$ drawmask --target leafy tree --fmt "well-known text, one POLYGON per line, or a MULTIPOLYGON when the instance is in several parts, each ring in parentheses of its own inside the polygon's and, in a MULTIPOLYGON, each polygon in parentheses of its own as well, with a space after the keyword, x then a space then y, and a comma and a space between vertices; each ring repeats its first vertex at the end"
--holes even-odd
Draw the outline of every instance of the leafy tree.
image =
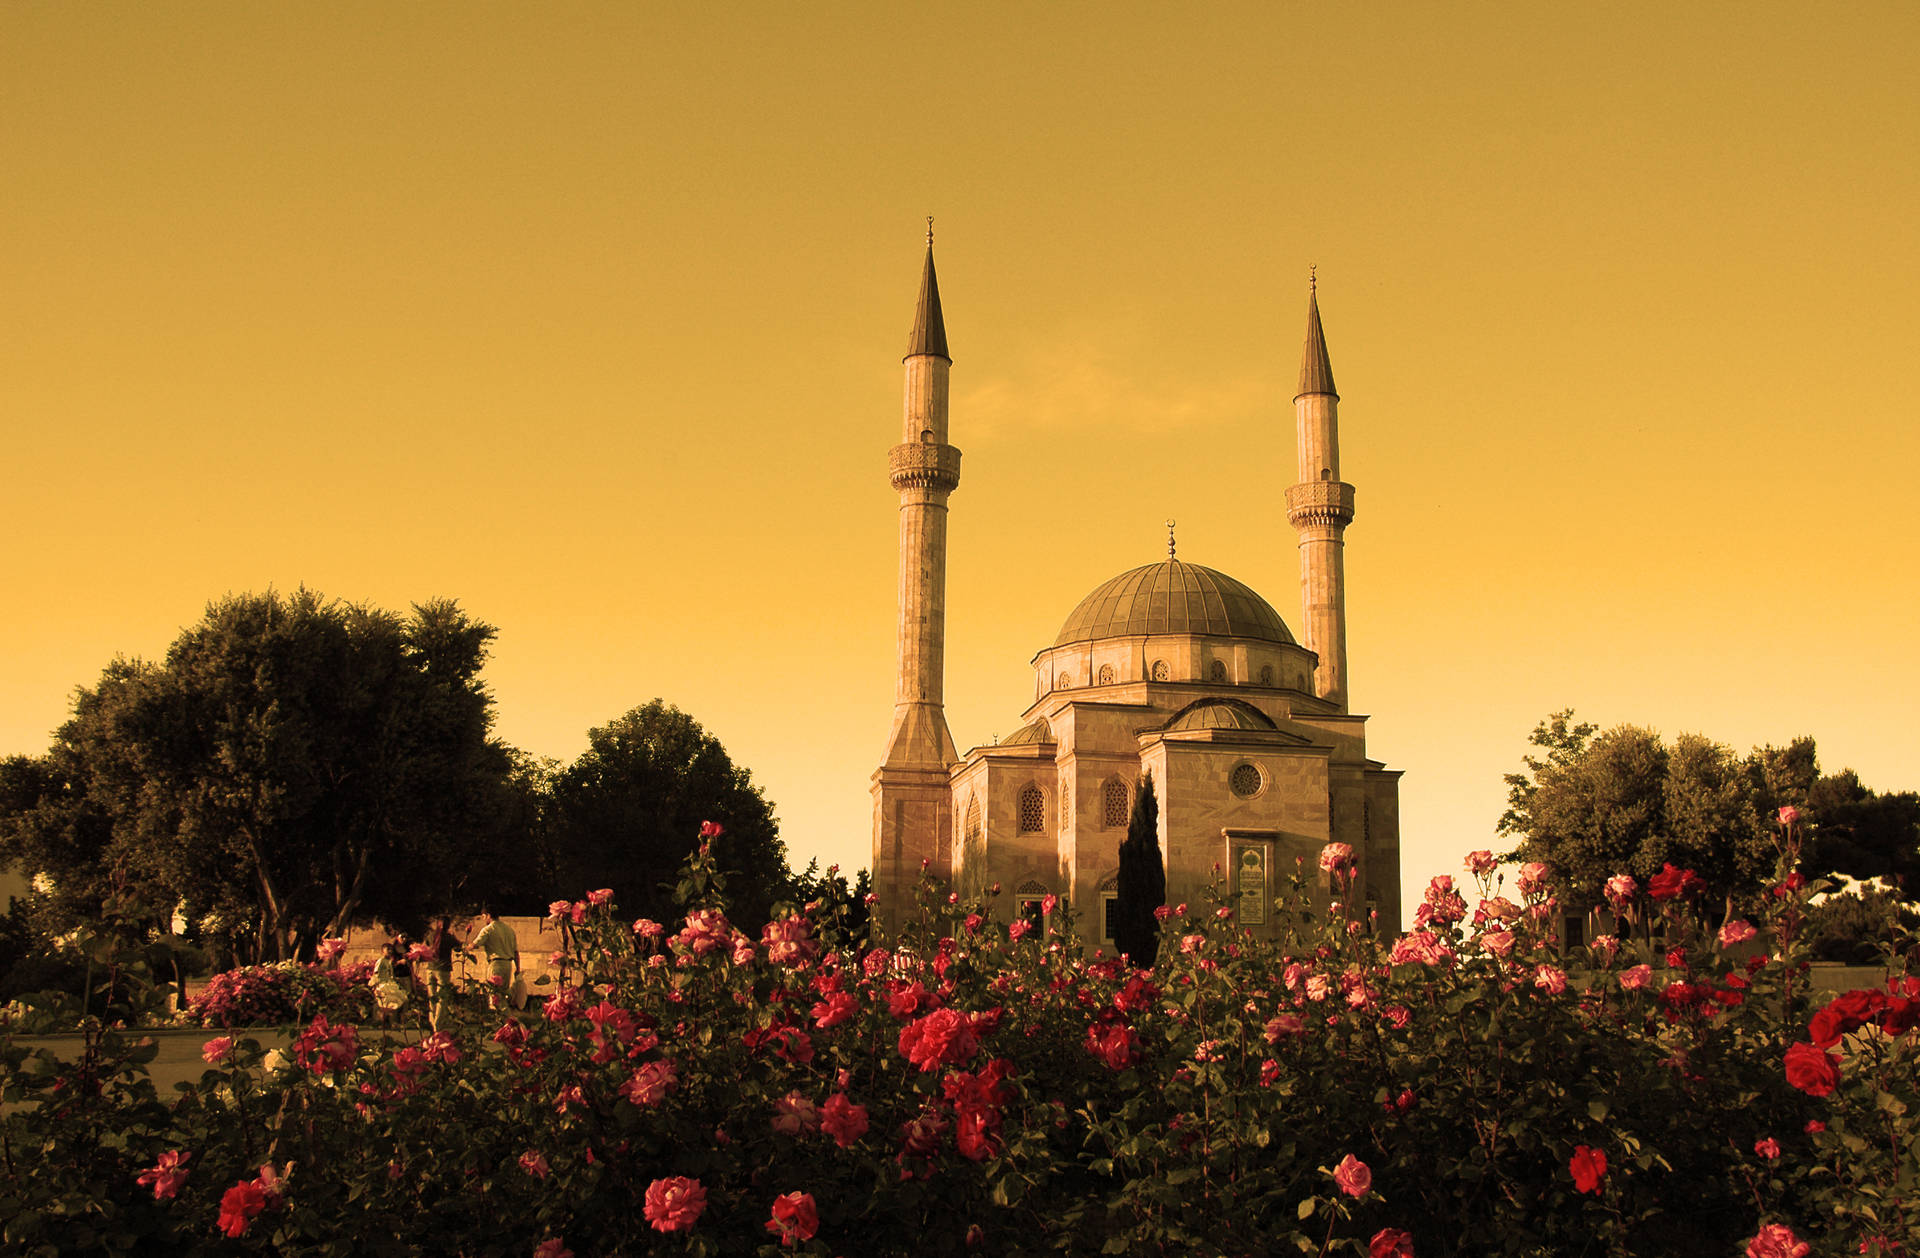
POLYGON ((1127 836, 1120 847, 1115 910, 1115 944, 1133 966, 1146 969, 1154 964, 1157 948, 1158 921, 1153 911, 1165 903, 1165 874, 1159 845, 1157 796, 1150 774, 1143 774, 1136 788, 1129 819, 1127 836))
POLYGON ((758 928, 790 883, 785 851, 772 809, 746 769, 733 764, 722 745, 694 719, 658 698, 589 733, 589 749, 553 779, 548 827, 548 884, 555 897, 573 898, 590 889, 610 886, 620 904, 655 919, 670 916, 676 872, 698 845, 702 823, 712 820, 724 829, 713 845, 718 867, 727 878, 730 913, 741 925, 758 928))
POLYGON ((163 664, 116 660, 93 689, 82 689, 48 756, 0 768, 0 854, 25 870, 46 872, 65 911, 96 916, 111 886, 122 886, 168 913, 179 904, 247 959, 302 952, 319 934, 368 915, 403 921, 457 900, 477 898, 516 873, 513 838, 499 820, 510 764, 506 748, 490 738, 491 700, 478 676, 494 631, 443 600, 416 605, 409 618, 300 591, 220 599, 171 646, 163 664))
POLYGON ((1803 812, 1812 837, 1802 857, 1802 869, 1811 876, 1887 877, 1910 891, 1920 886, 1920 797, 1911 793, 1879 795, 1861 785, 1851 770, 1821 777, 1813 738, 1799 737, 1783 747, 1762 746, 1741 758, 1726 746, 1694 734, 1681 734, 1669 744, 1653 731, 1626 725, 1603 732, 1565 711, 1552 715, 1534 729, 1529 743, 1543 752, 1524 757, 1526 772, 1506 776, 1509 804, 1498 830, 1519 840, 1506 859, 1547 861, 1567 877, 1577 897, 1595 901, 1604 878, 1623 870, 1645 879, 1668 863, 1698 871, 1716 896, 1751 897, 1774 866, 1777 810, 1789 804, 1803 812))
POLYGON ((1571 710, 1555 714, 1535 728, 1529 742, 1546 753, 1524 757, 1527 773, 1508 775, 1509 808, 1499 821, 1499 832, 1521 839, 1505 859, 1549 862, 1567 878, 1576 899, 1596 901, 1605 878, 1624 870, 1645 880, 1668 863, 1696 870, 1715 897, 1755 894, 1772 866, 1775 853, 1770 829, 1762 821, 1748 768, 1726 747, 1694 734, 1680 735, 1671 746, 1650 730, 1626 725, 1597 734, 1595 725, 1573 721, 1571 710))

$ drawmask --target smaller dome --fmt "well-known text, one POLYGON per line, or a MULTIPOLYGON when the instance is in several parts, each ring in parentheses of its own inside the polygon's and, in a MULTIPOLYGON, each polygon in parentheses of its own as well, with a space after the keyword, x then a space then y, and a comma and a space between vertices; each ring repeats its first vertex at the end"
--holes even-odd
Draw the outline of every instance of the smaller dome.
POLYGON ((1045 719, 1041 718, 1023 727, 998 745, 1005 746, 1048 744, 1054 741, 1050 728, 1045 719))
POLYGON ((1164 728, 1169 731, 1184 731, 1209 729, 1274 731, 1278 728, 1268 717, 1249 706, 1217 700, 1206 700, 1191 705, 1175 716, 1164 728))

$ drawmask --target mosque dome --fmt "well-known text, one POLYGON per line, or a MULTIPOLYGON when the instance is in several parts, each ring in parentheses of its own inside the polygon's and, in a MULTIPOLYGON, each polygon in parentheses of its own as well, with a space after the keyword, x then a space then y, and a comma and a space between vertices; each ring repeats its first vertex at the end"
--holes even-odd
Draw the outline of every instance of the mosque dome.
POLYGON ((1190 731, 1210 729, 1235 730, 1274 730, 1278 728, 1272 720, 1248 704, 1217 700, 1208 700, 1194 703, 1175 716, 1164 728, 1169 731, 1190 731))
POLYGON ((1127 571, 1103 583, 1080 601, 1061 629, 1053 646, 1118 637, 1171 634, 1203 634, 1292 644, 1295 640, 1278 614, 1261 596, 1239 581, 1203 566, 1170 559, 1127 571))
POLYGON ((1051 744, 1054 740, 1050 727, 1044 718, 1040 718, 1023 727, 1001 742, 1000 746, 1009 746, 1051 744))

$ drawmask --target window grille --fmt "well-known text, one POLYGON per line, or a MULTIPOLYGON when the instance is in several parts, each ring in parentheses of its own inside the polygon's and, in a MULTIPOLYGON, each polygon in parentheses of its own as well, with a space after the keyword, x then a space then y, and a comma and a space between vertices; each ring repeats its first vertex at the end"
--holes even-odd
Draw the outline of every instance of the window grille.
POLYGON ((1242 798, 1251 798, 1259 793, 1263 779, 1260 771, 1254 764, 1244 763, 1233 768, 1230 779, 1230 786, 1235 795, 1242 798))
POLYGON ((1167 662, 1163 660, 1155 660, 1151 667, 1151 678, 1157 682, 1164 682, 1169 680, 1170 672, 1167 662))
POLYGON ((1122 778, 1114 778, 1107 781, 1103 789, 1103 803, 1104 825, 1109 828, 1122 827, 1128 824, 1130 812, 1129 792, 1127 783, 1122 778))
POLYGON ((1098 671, 1098 685, 1112 685, 1116 676, 1111 664, 1102 664, 1098 671))
POLYGON ((1224 661, 1215 659, 1212 663, 1210 670, 1211 680, 1215 682, 1226 682, 1228 678, 1228 670, 1224 661))
POLYGON ((1019 821, 1019 830, 1023 833, 1037 833, 1044 829, 1044 798, 1039 788, 1033 785, 1029 785, 1020 792, 1018 799, 1019 821))

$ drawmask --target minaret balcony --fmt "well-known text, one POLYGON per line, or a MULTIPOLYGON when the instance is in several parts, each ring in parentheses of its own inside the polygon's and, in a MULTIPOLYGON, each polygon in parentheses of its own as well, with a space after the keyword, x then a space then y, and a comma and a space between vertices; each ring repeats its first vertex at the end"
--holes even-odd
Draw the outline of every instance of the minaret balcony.
POLYGON ((1354 487, 1344 482, 1326 481, 1298 483, 1286 489, 1288 522, 1295 527, 1318 525, 1346 525, 1354 519, 1354 487))
POLYGON ((897 490, 914 489, 930 489, 950 491, 956 487, 959 479, 961 451, 951 445, 922 442, 896 445, 890 449, 888 459, 891 485, 897 490))

